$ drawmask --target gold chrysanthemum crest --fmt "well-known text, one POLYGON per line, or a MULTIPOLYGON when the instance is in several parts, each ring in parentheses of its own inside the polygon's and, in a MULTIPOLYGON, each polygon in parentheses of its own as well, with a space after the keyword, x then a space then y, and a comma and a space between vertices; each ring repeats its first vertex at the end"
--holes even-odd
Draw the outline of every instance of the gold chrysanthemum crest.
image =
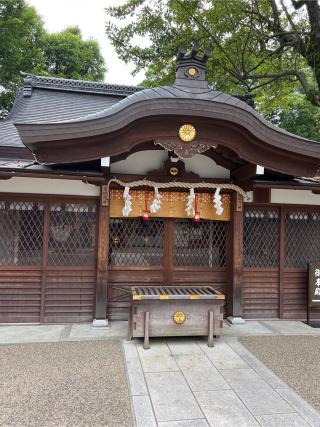
POLYGON ((196 135, 196 130, 194 126, 190 124, 183 124, 179 129, 179 135, 180 139, 184 142, 188 142, 193 141, 196 135))
POLYGON ((176 324, 183 324, 185 322, 186 318, 186 317, 185 313, 181 311, 178 311, 173 314, 173 319, 176 324))

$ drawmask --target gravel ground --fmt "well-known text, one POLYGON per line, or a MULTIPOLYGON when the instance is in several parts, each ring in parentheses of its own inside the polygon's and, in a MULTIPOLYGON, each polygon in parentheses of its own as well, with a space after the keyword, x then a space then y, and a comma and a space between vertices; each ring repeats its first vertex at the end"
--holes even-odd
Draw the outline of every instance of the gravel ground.
POLYGON ((313 406, 316 410, 320 411, 320 337, 310 336, 270 336, 266 337, 245 337, 239 338, 242 344, 285 382, 293 388, 302 397, 313 406))
POLYGON ((91 341, 89 342, 69 342, 11 345, 0 346, 0 426, 7 426, 90 426, 130 427, 133 426, 126 374, 123 359, 121 344, 115 341, 91 341))

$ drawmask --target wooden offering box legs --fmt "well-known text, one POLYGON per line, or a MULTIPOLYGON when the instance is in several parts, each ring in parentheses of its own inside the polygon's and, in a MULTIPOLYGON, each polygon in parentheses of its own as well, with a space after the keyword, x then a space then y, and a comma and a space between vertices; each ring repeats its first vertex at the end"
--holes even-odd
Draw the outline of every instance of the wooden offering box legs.
POLYGON ((131 287, 131 302, 129 312, 128 340, 137 337, 144 337, 144 349, 150 348, 149 337, 183 336, 208 336, 208 346, 213 347, 213 336, 220 336, 223 323, 223 315, 224 295, 210 287, 152 287, 131 287))

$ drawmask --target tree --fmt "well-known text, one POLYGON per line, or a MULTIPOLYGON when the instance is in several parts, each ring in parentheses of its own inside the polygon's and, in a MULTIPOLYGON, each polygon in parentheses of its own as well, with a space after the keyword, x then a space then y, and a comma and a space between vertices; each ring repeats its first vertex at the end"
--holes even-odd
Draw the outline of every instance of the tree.
POLYGON ((44 38, 43 44, 44 60, 45 66, 43 71, 51 75, 73 79, 96 80, 103 80, 105 71, 103 58, 100 53, 99 46, 95 41, 91 40, 87 41, 82 41, 81 32, 78 27, 72 27, 58 33, 46 34, 44 38))
POLYGON ((41 48, 41 41, 44 33, 42 21, 33 8, 26 6, 24 0, 0 0, 0 98, 0 110, 6 110, 12 101, 17 86, 21 79, 19 72, 21 70, 30 71, 43 66, 43 54, 41 48))
POLYGON ((78 28, 69 28, 59 33, 50 34, 45 31, 41 19, 34 8, 27 5, 25 0, 0 0, 0 118, 5 116, 10 109, 15 96, 16 89, 21 83, 20 71, 37 74, 69 78, 89 80, 103 80, 105 68, 103 59, 97 42, 92 40, 84 41, 78 28))
POLYGON ((241 92, 254 92, 260 94, 267 88, 270 93, 276 86, 279 93, 289 86, 291 90, 300 89, 313 105, 320 106, 320 10, 317 0, 231 0, 225 1, 207 0, 128 0, 124 5, 106 8, 109 18, 107 25, 107 33, 119 57, 125 61, 132 61, 136 66, 135 71, 146 69, 147 80, 144 84, 165 83, 171 80, 174 70, 173 60, 179 44, 190 45, 190 41, 196 41, 203 49, 209 45, 213 48, 213 55, 208 64, 208 75, 211 85, 221 90, 235 89, 241 92), (141 43, 141 38, 147 41, 147 44, 141 43))

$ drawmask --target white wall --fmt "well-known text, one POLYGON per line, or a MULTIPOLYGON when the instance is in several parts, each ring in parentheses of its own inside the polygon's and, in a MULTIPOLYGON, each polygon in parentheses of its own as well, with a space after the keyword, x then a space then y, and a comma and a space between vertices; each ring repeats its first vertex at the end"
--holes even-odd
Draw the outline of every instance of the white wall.
POLYGON ((205 178, 219 178, 230 179, 230 171, 218 165, 211 159, 204 155, 197 154, 189 159, 185 159, 184 161, 186 169, 186 172, 192 172, 197 173, 200 177, 205 178))
MULTIPOLYGON (((161 169, 163 163, 168 157, 168 152, 164 150, 147 150, 145 151, 137 152, 130 155, 124 160, 117 162, 111 164, 110 169, 111 173, 142 174, 143 175, 148 173, 148 172, 161 169)), ((230 176, 229 170, 217 165, 214 161, 204 155, 196 154, 192 158, 183 160, 186 168, 186 172, 193 172, 204 178, 224 178, 228 179, 230 176)))
POLYGON ((167 151, 163 150, 147 150, 145 151, 137 152, 130 155, 124 160, 118 161, 120 162, 111 163, 110 169, 110 173, 140 174, 145 174, 151 171, 160 169, 163 163, 168 157, 167 151))
POLYGON ((24 193, 60 195, 81 196, 99 196, 99 187, 91 184, 86 184, 81 181, 76 181, 60 179, 32 178, 14 177, 8 180, 0 180, 0 192, 20 193, 24 193))
POLYGON ((299 190, 277 189, 271 189, 271 203, 292 204, 316 205, 320 205, 320 195, 313 194, 311 190, 299 190))

